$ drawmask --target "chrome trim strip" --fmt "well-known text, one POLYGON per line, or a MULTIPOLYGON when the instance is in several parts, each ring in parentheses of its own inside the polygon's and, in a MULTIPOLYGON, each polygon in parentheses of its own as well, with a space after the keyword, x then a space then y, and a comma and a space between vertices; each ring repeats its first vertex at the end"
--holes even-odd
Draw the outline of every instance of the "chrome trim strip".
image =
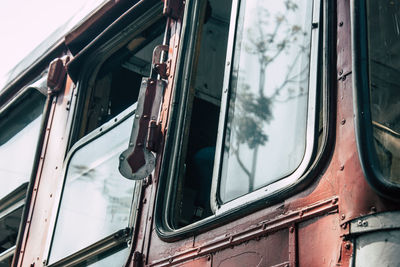
POLYGON ((390 211, 388 212, 378 213, 369 215, 352 220, 349 224, 350 228, 349 233, 352 234, 359 234, 377 231, 385 230, 400 229, 400 211, 390 211))

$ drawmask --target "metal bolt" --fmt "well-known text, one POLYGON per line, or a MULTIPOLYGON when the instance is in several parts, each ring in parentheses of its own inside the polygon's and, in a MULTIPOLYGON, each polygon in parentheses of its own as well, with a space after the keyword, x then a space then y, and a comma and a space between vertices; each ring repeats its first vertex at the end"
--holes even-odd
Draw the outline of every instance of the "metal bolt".
POLYGON ((343 74, 343 70, 342 68, 339 72, 339 75, 342 75, 343 74))
POLYGON ((360 220, 358 220, 357 223, 358 226, 362 226, 362 221, 360 220))
POLYGON ((339 23, 339 27, 342 27, 344 23, 342 22, 344 21, 340 21, 339 23))
POLYGON ((343 221, 346 217, 345 214, 341 214, 341 218, 343 221))
POLYGON ((340 167, 340 171, 343 171, 344 169, 344 165, 341 165, 340 167))
POLYGON ((346 123, 346 119, 342 119, 341 122, 342 126, 343 125, 346 123))
POLYGON ((345 245, 345 249, 349 250, 351 247, 351 245, 348 241, 345 245))
POLYGON ((343 76, 342 79, 342 81, 345 81, 346 80, 346 76, 343 76))
POLYGON ((368 225, 368 221, 362 221, 362 225, 363 227, 367 227, 368 225))

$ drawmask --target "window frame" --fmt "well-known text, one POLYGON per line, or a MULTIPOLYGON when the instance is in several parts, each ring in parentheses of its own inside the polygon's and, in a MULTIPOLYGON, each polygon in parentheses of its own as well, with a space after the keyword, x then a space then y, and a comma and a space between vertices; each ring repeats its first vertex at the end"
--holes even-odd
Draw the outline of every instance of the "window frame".
POLYGON ((79 130, 81 123, 81 116, 78 112, 83 109, 89 92, 93 89, 97 75, 100 70, 103 63, 120 49, 128 44, 132 39, 150 26, 162 19, 163 2, 153 0, 143 1, 143 6, 132 8, 133 13, 137 15, 134 20, 120 22, 124 25, 122 30, 109 37, 107 30, 103 33, 106 39, 105 41, 101 38, 97 38, 82 51, 77 58, 79 63, 74 63, 74 68, 78 68, 82 63, 82 71, 77 78, 76 84, 77 92, 73 96, 71 108, 73 110, 71 128, 71 133, 68 138, 67 153, 63 166, 62 182, 57 190, 55 204, 48 229, 49 237, 46 242, 44 251, 46 256, 45 265, 50 267, 59 266, 75 266, 75 264, 82 264, 89 259, 99 256, 101 260, 128 247, 134 238, 135 228, 137 223, 138 209, 141 203, 143 182, 139 181, 135 182, 130 214, 130 219, 127 228, 121 229, 114 233, 101 239, 82 249, 64 257, 56 262, 49 263, 51 251, 57 220, 61 205, 68 165, 74 153, 84 146, 112 129, 116 127, 130 116, 134 114, 136 110, 136 103, 132 105, 110 120, 101 125, 89 133, 79 138, 79 130), (144 13, 137 14, 145 8, 144 13), (101 44, 96 44, 97 40, 101 44))
MULTIPOLYGON (((176 187, 177 172, 181 154, 180 146, 183 121, 186 103, 183 103, 192 77, 191 69, 195 51, 195 43, 193 36, 197 36, 196 23, 196 16, 186 14, 199 13, 192 1, 186 1, 182 30, 180 50, 178 56, 178 62, 173 94, 174 102, 181 104, 176 107, 172 105, 170 109, 170 118, 168 124, 168 129, 160 173, 160 183, 156 201, 155 221, 157 234, 163 240, 172 241, 204 231, 213 226, 230 221, 235 218, 248 214, 266 206, 276 203, 304 189, 318 173, 329 155, 325 152, 333 145, 331 130, 333 126, 332 114, 331 110, 334 106, 329 88, 333 86, 332 69, 328 64, 334 61, 334 48, 329 44, 333 39, 334 14, 330 14, 329 10, 334 10, 334 5, 327 0, 313 0, 313 14, 312 27, 317 26, 317 30, 311 31, 315 37, 316 33, 318 37, 311 40, 311 46, 316 58, 314 63, 310 62, 310 75, 314 75, 315 82, 313 94, 321 95, 321 112, 323 132, 320 147, 307 145, 310 155, 308 161, 302 160, 302 171, 290 176, 290 182, 281 182, 274 192, 264 193, 250 198, 243 196, 234 201, 229 202, 221 209, 215 204, 217 212, 210 216, 183 227, 176 229, 171 222, 171 212, 174 198, 173 193, 176 187)), ((229 43, 234 37, 230 26, 227 51, 232 59, 233 49, 233 42, 229 43)), ((230 73, 230 66, 225 63, 224 89, 228 79, 225 73, 230 73)), ((312 125, 307 122, 308 131, 315 131, 318 125, 317 121, 312 125)), ((232 9, 238 14, 238 0, 233 0, 232 9)), ((318 138, 313 138, 312 143, 318 143, 318 138)), ((215 195, 215 179, 213 179, 214 190, 213 195, 215 195)), ((221 102, 221 109, 226 108, 226 102, 224 107, 221 102)), ((313 109, 319 109, 316 104, 313 109)), ((225 125, 225 121, 219 121, 225 125)))
POLYGON ((317 68, 319 49, 319 29, 318 25, 320 18, 320 1, 314 0, 312 4, 312 9, 310 52, 308 95, 306 132, 306 144, 303 158, 299 166, 289 175, 261 188, 222 204, 219 198, 218 194, 222 168, 223 154, 223 145, 225 138, 226 127, 229 104, 229 95, 232 69, 234 53, 234 44, 239 8, 240 10, 240 1, 235 0, 232 4, 236 5, 233 14, 229 31, 227 56, 223 87, 223 94, 221 102, 221 110, 219 123, 219 129, 224 129, 218 133, 211 191, 211 209, 218 215, 228 210, 242 206, 245 203, 253 202, 266 197, 277 194, 284 189, 297 181, 307 169, 315 152, 314 138, 316 122, 317 85, 317 68), (317 24, 317 28, 313 27, 317 24))
MULTIPOLYGON (((120 248, 118 251, 126 247, 128 242, 131 238, 130 234, 132 233, 137 220, 137 212, 140 201, 142 186, 142 180, 133 185, 134 188, 132 201, 130 210, 129 221, 127 226, 101 239, 82 249, 75 252, 47 265, 51 267, 58 266, 69 266, 69 264, 75 264, 83 262, 87 260, 91 257, 106 253, 110 250, 120 248), (124 242, 126 246, 123 246, 124 242)), ((55 234, 56 226, 58 217, 61 207, 61 203, 65 186, 68 167, 74 154, 88 144, 97 139, 100 138, 109 131, 117 127, 126 120, 135 114, 136 107, 136 103, 135 103, 115 117, 94 130, 79 140, 69 151, 63 165, 63 181, 58 190, 59 192, 56 199, 57 209, 51 219, 51 223, 49 229, 51 229, 51 238, 46 246, 47 247, 46 251, 47 259, 50 259, 52 245, 55 234)))
POLYGON ((368 61, 368 24, 366 0, 356 1, 351 1, 352 43, 352 62, 354 71, 353 88, 353 106, 355 117, 355 128, 357 148, 360 162, 366 179, 369 184, 380 196, 394 200, 400 200, 400 185, 391 182, 386 179, 380 170, 375 148, 373 141, 373 133, 372 118, 370 108, 369 66, 368 61))

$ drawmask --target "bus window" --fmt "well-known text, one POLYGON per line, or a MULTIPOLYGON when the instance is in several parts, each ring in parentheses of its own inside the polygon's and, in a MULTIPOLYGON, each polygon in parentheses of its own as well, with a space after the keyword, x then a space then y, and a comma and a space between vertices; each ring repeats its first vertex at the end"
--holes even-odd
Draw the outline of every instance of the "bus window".
POLYGON ((0 199, 15 189, 23 183, 29 181, 36 148, 36 143, 38 138, 42 114, 45 101, 45 97, 37 91, 33 89, 30 93, 21 99, 19 104, 1 114, 0 123, 0 129, 2 129, 0 133, 0 199))
POLYGON ((400 14, 400 4, 395 1, 373 1, 368 0, 355 3, 355 23, 354 62, 356 79, 354 88, 357 101, 356 103, 358 148, 361 162, 368 181, 380 194, 399 200, 400 186, 400 94, 398 88, 400 84, 399 74, 400 60, 400 54, 399 49, 400 43, 398 18, 400 14))
POLYGON ((227 103, 225 133, 220 135, 222 147, 221 156, 222 169, 219 176, 217 195, 217 200, 219 204, 225 203, 261 188, 290 175, 300 166, 305 155, 307 142, 307 126, 308 112, 310 98, 309 89, 309 79, 312 1, 286 1, 279 4, 275 3, 271 5, 268 1, 242 1, 239 8, 238 17, 235 33, 236 38, 234 48, 230 81, 230 91, 227 103))
MULTIPOLYGON (((127 246, 127 241, 130 236, 141 186, 139 182, 126 179, 118 172, 119 154, 127 147, 135 114, 136 104, 142 78, 149 75, 153 50, 155 46, 162 43, 165 24, 163 19, 154 21, 153 17, 153 25, 139 33, 134 34, 129 40, 123 39, 125 45, 103 61, 94 74, 92 69, 87 81, 82 81, 78 90, 82 90, 79 100, 77 116, 78 126, 75 130, 77 140, 69 152, 64 169, 65 177, 52 240, 50 247, 49 262, 50 266, 65 266, 72 262, 87 266, 107 266, 107 257, 118 258, 127 246)), ((127 259, 120 257, 119 262, 127 259)), ((100 51, 107 51, 105 47, 100 51)), ((113 46, 107 49, 113 50, 113 46)), ((97 58, 96 53, 93 57, 97 58)))
POLYGON ((0 155, 0 266, 10 266, 15 247, 16 240, 18 233, 28 182, 30 178, 33 165, 40 128, 42 115, 46 97, 36 90, 30 87, 27 91, 0 114, 0 155))
POLYGON ((387 2, 371 1, 367 1, 368 15, 369 75, 369 80, 371 100, 371 117, 373 128, 374 145, 377 155, 380 170, 385 178, 391 182, 400 185, 400 93, 398 89, 400 85, 399 73, 400 67, 400 52, 398 48, 400 47, 399 25, 396 19, 400 14, 400 3, 391 1, 387 2))
POLYGON ((316 66, 318 55, 318 36, 319 6, 318 1, 290 1, 279 2, 250 0, 244 1, 210 0, 197 3, 188 0, 188 16, 199 24, 190 25, 194 53, 185 57, 190 63, 190 83, 182 91, 179 102, 183 105, 178 116, 183 127, 176 130, 175 151, 181 157, 172 161, 173 170, 169 172, 168 186, 170 195, 167 213, 169 228, 178 229, 226 210, 249 202, 240 198, 249 196, 253 201, 295 182, 304 173, 314 154, 316 142, 313 138, 316 134, 317 72, 315 68, 310 72, 311 61, 316 66), (274 190, 265 190, 270 184, 274 190))

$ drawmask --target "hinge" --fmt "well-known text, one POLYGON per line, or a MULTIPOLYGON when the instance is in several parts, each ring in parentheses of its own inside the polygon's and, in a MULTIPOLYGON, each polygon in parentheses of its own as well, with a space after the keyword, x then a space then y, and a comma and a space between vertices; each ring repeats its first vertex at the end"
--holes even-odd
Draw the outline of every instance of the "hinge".
POLYGON ((161 132, 161 128, 159 124, 154 120, 149 121, 148 134, 146 146, 147 149, 153 152, 157 152, 159 151, 161 132))
POLYGON ((164 5, 163 14, 174 19, 178 19, 181 16, 184 4, 184 0, 162 0, 164 1, 164 5))
POLYGON ((152 62, 152 67, 150 77, 154 79, 156 79, 157 73, 163 79, 164 79, 168 78, 169 74, 169 66, 166 64, 170 64, 170 61, 166 62, 168 63, 162 62, 163 53, 167 53, 168 51, 169 46, 167 45, 159 45, 154 48, 152 62))
POLYGON ((66 64, 69 62, 70 58, 69 56, 63 56, 65 57, 55 59, 50 63, 49 68, 47 79, 47 83, 48 91, 49 94, 53 94, 57 93, 64 87, 67 74, 66 64))

